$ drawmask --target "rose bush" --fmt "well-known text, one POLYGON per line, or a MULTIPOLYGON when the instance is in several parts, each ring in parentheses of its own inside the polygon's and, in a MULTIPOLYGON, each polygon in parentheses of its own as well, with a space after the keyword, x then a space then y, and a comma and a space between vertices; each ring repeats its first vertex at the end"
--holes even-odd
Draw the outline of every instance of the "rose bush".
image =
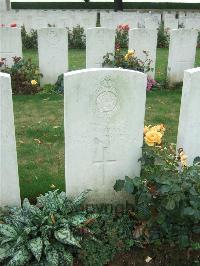
POLYGON ((158 245, 162 244, 179 245, 184 248, 193 246, 199 236, 200 230, 199 221, 200 223, 200 203, 199 199, 200 191, 200 157, 195 158, 193 165, 187 165, 187 156, 181 148, 177 153, 175 144, 167 144, 164 139, 165 133, 165 126, 162 124, 155 126, 146 126, 144 129, 144 141, 143 154, 140 160, 142 167, 141 176, 132 178, 126 176, 124 180, 117 180, 114 187, 116 191, 124 190, 133 195, 133 207, 132 216, 135 221, 133 233, 134 239, 140 241, 145 245, 151 243, 158 245))

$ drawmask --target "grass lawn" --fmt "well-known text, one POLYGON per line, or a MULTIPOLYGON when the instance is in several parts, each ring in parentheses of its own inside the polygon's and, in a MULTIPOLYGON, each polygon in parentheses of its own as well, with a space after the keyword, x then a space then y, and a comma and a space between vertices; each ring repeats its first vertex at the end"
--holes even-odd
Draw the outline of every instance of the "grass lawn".
MULTIPOLYGON (((51 189, 52 184, 61 190, 65 190, 64 179, 64 143, 63 120, 63 96, 59 95, 38 95, 32 96, 14 96, 14 108, 16 132, 18 158, 21 194, 22 198, 27 197, 34 197, 51 189)), ((150 124, 165 123, 167 127, 166 137, 169 142, 176 142, 176 138, 180 105, 181 89, 176 90, 166 91, 167 90, 154 91, 147 94, 147 99, 145 124, 150 124)), ((85 50, 69 50, 69 68, 72 70, 84 68, 85 64, 85 50)), ((168 52, 167 49, 158 49, 157 58, 156 75, 156 79, 160 81, 164 80, 166 69, 168 52)), ((38 63, 38 57, 36 51, 24 51, 25 58, 31 57, 34 62, 38 63)), ((200 65, 200 49, 198 49, 196 61, 196 65, 200 65)))

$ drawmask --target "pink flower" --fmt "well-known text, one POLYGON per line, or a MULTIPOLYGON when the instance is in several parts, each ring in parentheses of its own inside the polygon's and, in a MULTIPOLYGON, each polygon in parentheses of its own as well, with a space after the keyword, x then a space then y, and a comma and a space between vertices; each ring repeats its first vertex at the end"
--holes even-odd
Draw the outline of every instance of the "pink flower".
POLYGON ((150 91, 152 88, 157 82, 149 76, 147 78, 147 91, 150 91))

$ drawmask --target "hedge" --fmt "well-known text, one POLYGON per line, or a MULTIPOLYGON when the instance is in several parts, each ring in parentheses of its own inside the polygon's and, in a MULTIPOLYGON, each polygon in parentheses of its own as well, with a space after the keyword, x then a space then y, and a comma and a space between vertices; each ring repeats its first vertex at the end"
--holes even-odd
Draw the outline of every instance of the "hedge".
MULTIPOLYGON (((81 2, 80 3, 74 2, 34 2, 28 1, 30 2, 11 2, 11 7, 14 9, 115 9, 116 7, 114 1, 112 2, 87 2, 89 3, 81 2)), ((127 2, 129 3, 123 3, 123 8, 126 9, 194 9, 200 9, 200 3, 181 3, 153 2, 131 2, 133 3, 127 2)))

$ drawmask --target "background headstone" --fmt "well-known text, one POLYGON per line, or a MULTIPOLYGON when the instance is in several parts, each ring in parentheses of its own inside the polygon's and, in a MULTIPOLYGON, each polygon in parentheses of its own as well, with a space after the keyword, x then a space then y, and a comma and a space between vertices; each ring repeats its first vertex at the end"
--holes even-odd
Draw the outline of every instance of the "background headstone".
POLYGON ((152 60, 151 64, 151 68, 153 68, 153 70, 148 73, 152 78, 154 78, 155 72, 156 55, 157 41, 157 30, 155 29, 147 29, 142 28, 138 29, 133 29, 129 31, 129 49, 131 49, 135 50, 135 56, 143 61, 144 61, 146 57, 143 51, 147 51, 149 54, 148 58, 152 60))
POLYGON ((15 131, 14 123, 13 106, 12 97, 11 82, 10 75, 4 73, 0 73, 0 207, 7 206, 14 206, 20 205, 20 194, 18 173, 17 156, 16 148, 15 131))
POLYGON ((170 31, 172 29, 178 29, 178 25, 179 23, 178 19, 172 18, 166 18, 164 22, 164 29, 168 31, 170 31))
POLYGON ((138 175, 140 172, 140 164, 138 160, 141 156, 142 150, 145 107, 146 91, 146 85, 147 79, 145 74, 135 71, 120 69, 111 69, 104 68, 100 69, 90 69, 72 72, 65 74, 64 79, 64 104, 65 116, 64 120, 65 128, 65 159, 66 191, 68 195, 72 196, 77 194, 86 189, 93 189, 89 197, 89 201, 94 202, 117 202, 118 196, 115 199, 115 193, 113 189, 116 179, 123 178, 127 175, 131 177, 138 175))
POLYGON ((176 30, 171 30, 170 33, 170 42, 169 49, 168 64, 167 73, 170 85, 172 85, 175 83, 182 82, 184 73, 184 70, 186 70, 194 67, 195 58, 197 41, 197 31, 195 30, 183 29, 180 29, 176 30))
POLYGON ((115 30, 101 27, 94 27, 96 28, 91 28, 87 29, 86 38, 86 68, 100 68, 102 67, 103 57, 104 56, 108 53, 114 53, 115 49, 115 30))
POLYGON ((9 68, 10 67, 13 65, 13 57, 17 56, 22 58, 22 46, 21 33, 21 29, 17 28, 7 27, 0 27, 0 58, 6 58, 6 64, 9 68))
POLYGON ((182 94, 180 114, 179 120, 179 124, 177 142, 177 149, 182 148, 188 157, 188 162, 191 166, 195 157, 200 156, 200 139, 199 135, 200 129, 200 68, 196 68, 188 70, 184 71, 184 76, 182 94))
POLYGON ((146 18, 145 21, 145 28, 148 29, 158 29, 159 27, 159 22, 156 17, 149 17, 151 18, 146 18))
POLYGON ((39 60, 39 64, 40 72, 44 75, 41 79, 41 85, 48 84, 53 84, 56 82, 59 75, 66 72, 68 69, 68 34, 66 29, 62 28, 48 27, 50 28, 43 28, 38 30, 38 46, 39 60))

